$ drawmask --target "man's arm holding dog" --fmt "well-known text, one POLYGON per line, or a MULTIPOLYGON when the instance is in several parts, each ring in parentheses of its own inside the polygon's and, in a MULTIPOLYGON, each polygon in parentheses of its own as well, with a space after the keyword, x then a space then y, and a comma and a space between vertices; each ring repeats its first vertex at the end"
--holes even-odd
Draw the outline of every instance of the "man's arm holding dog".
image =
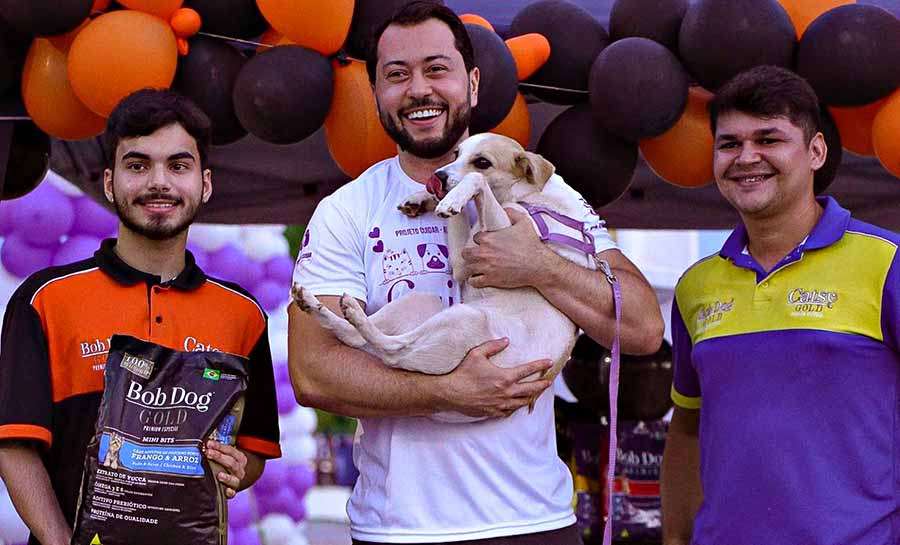
MULTIPOLYGON (((525 214, 507 210, 514 225, 505 230, 477 233, 475 239, 478 247, 464 249, 463 254, 470 273, 469 283, 476 288, 488 287, 509 288, 528 286, 536 289, 594 340, 607 347, 611 346, 615 329, 615 318, 612 291, 603 274, 583 267, 555 253, 541 242, 525 214)), ((620 283, 622 294, 622 316, 621 339, 623 352, 633 354, 648 354, 657 351, 662 339, 664 325, 655 294, 639 270, 619 250, 608 250, 600 254, 609 264, 620 283)))
POLYGON ((5 440, 0 443, 0 476, 6 484, 10 497, 17 512, 33 534, 43 545, 68 545, 71 539, 71 529, 64 516, 51 485, 50 479, 40 457, 36 443, 27 441, 5 440))
MULTIPOLYGON (((315 319, 291 304, 289 310, 289 364, 292 382, 298 403, 353 417, 426 415, 442 411, 454 411, 473 416, 505 416, 524 406, 551 384, 547 380, 519 383, 522 379, 536 372, 543 372, 551 367, 549 360, 541 360, 506 369, 493 365, 487 358, 507 347, 508 340, 495 340, 473 348, 455 370, 445 375, 426 375, 388 367, 372 355, 345 345, 321 327, 315 319)), ((340 314, 339 297, 320 296, 319 300, 333 312, 340 314)))

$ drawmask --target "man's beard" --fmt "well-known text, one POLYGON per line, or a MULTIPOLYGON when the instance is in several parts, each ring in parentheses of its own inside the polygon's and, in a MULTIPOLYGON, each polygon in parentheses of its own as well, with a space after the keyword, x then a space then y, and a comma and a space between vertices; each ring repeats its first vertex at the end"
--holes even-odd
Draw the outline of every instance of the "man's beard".
MULTIPOLYGON (((168 240, 181 234, 192 224, 199 210, 199 205, 191 209, 185 209, 186 214, 183 220, 177 223, 170 225, 152 220, 148 225, 141 225, 128 214, 128 209, 140 205, 141 201, 170 198, 164 194, 152 193, 138 198, 129 206, 123 205, 117 197, 113 199, 117 215, 122 224, 133 232, 148 239, 158 241, 168 240)), ((184 204, 183 199, 176 199, 175 206, 184 204)))
POLYGON ((380 120, 386 132, 397 143, 401 150, 408 152, 417 157, 425 159, 436 159, 451 151, 468 128, 471 115, 471 107, 468 99, 452 117, 448 106, 427 99, 416 101, 404 109, 434 107, 448 111, 448 118, 441 136, 417 141, 412 136, 403 126, 401 121, 395 118, 379 107, 378 111, 380 120))

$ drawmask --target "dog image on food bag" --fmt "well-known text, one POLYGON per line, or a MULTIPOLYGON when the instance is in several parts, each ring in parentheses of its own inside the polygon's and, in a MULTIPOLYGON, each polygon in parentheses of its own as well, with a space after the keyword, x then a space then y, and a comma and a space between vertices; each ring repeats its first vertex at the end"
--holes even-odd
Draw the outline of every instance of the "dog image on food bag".
POLYGON ((576 325, 533 288, 475 288, 464 281, 467 277, 462 251, 479 231, 495 231, 512 225, 504 206, 530 214, 536 230, 558 254, 586 267, 595 268, 592 232, 602 229, 602 223, 591 210, 597 222, 589 223, 576 221, 572 217, 583 217, 589 205, 555 173, 553 165, 541 156, 524 150, 516 141, 500 135, 484 133, 470 137, 459 146, 457 159, 436 171, 426 186, 429 190, 413 194, 398 206, 400 212, 412 217, 431 211, 448 219, 448 254, 454 278, 461 286, 463 303, 444 308, 439 296, 413 292, 386 305, 371 316, 367 316, 357 300, 345 294, 340 301, 343 316, 335 315, 307 290, 296 284, 291 289, 296 303, 345 344, 368 351, 390 366, 429 374, 442 374, 453 370, 473 347, 493 339, 509 337, 509 347, 490 358, 494 364, 506 368, 545 357, 554 363, 548 375, 555 378, 568 358, 577 337, 576 325), (477 218, 472 226, 464 210, 472 199, 477 218))
POLYGON ((233 446, 239 427, 248 380, 245 358, 221 352, 180 352, 128 336, 116 335, 112 337, 104 375, 105 384, 94 435, 88 445, 72 541, 72 545, 155 545, 164 544, 225 545, 227 536, 227 509, 224 491, 215 474, 222 469, 205 456, 203 446, 208 437, 233 446))

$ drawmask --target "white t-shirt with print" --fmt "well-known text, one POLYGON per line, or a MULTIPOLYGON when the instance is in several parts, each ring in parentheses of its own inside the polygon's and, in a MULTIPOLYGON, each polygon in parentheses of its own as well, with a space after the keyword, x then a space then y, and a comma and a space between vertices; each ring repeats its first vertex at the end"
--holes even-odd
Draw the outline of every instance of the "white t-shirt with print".
MULTIPOLYGON (((362 433, 353 453, 360 475, 348 504, 352 537, 359 540, 394 543, 458 541, 540 532, 565 527, 575 522, 572 506, 573 484, 568 468, 557 456, 552 389, 548 389, 539 399, 532 414, 523 409, 506 418, 467 423, 445 423, 426 417, 386 417, 361 419, 362 433)), ((397 210, 397 204, 424 187, 403 173, 397 157, 376 164, 359 177, 320 202, 306 230, 293 279, 316 295, 339 295, 346 293, 365 302, 369 314, 411 291, 420 290, 440 296, 447 306, 459 301, 459 289, 451 277, 448 258, 446 220, 431 214, 409 219, 397 210)), ((615 247, 597 215, 587 206, 582 221, 590 222, 598 252, 615 247)))

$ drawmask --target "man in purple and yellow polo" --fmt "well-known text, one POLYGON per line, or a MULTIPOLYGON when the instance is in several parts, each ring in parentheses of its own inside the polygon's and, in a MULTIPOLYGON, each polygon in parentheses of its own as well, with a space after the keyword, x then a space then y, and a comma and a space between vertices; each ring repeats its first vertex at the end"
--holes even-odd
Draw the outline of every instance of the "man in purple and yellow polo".
POLYGON ((715 140, 714 167, 718 188, 742 219, 719 253, 694 264, 677 283, 672 315, 675 373, 672 395, 676 407, 664 455, 662 485, 665 545, 900 545, 900 259, 897 252, 900 236, 854 219, 834 199, 814 197, 813 175, 824 163, 828 151, 819 128, 819 104, 810 86, 798 76, 780 67, 757 67, 739 75, 720 89, 709 108, 715 140))

